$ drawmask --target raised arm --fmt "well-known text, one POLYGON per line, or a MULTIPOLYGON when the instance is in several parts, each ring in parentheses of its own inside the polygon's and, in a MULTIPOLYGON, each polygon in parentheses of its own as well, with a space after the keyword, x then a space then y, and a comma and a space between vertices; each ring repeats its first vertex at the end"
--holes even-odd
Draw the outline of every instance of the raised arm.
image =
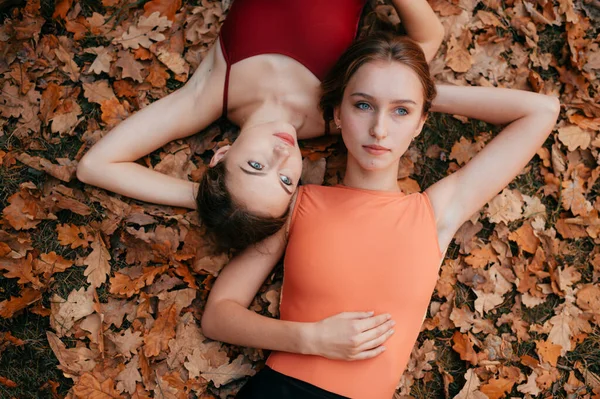
POLYGON ((503 130, 460 170, 429 187, 426 191, 431 199, 436 215, 441 248, 445 248, 458 228, 470 217, 507 185, 520 172, 546 140, 556 122, 561 107, 557 98, 526 91, 496 88, 451 86, 437 86, 438 95, 433 104, 432 111, 461 115, 495 124, 508 124, 503 130))
POLYGON ((409 37, 421 45, 427 60, 429 62, 434 58, 444 37, 444 30, 443 26, 426 0, 393 0, 393 4, 409 37))
POLYGON ((79 163, 77 170, 78 180, 133 198, 154 203, 191 208, 195 208, 194 194, 197 190, 197 183, 165 175, 135 163, 140 158, 163 146, 173 140, 189 136, 201 130, 217 119, 221 114, 224 72, 221 61, 217 56, 218 46, 214 45, 207 54, 195 73, 183 87, 137 112, 119 124, 89 150, 79 163))
POLYGON ((365 359, 379 355, 385 348, 381 346, 391 335, 392 323, 387 315, 373 315, 366 312, 342 313, 314 323, 295 322, 275 319, 257 314, 248 308, 262 284, 282 255, 286 244, 285 233, 284 230, 266 239, 256 248, 250 248, 233 259, 221 272, 210 293, 201 322, 204 335, 212 339, 243 346, 303 354, 318 355, 334 359, 352 360, 365 359))

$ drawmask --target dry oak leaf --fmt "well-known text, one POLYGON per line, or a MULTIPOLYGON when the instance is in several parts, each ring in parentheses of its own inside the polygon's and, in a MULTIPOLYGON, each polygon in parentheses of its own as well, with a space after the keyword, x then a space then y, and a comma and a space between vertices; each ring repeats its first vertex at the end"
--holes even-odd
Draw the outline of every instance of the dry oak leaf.
POLYGON ((584 194, 583 180, 579 176, 577 173, 573 173, 573 180, 567 180, 562 182, 561 195, 562 204, 566 209, 570 209, 573 214, 577 216, 587 216, 593 208, 592 204, 587 200, 584 194))
POLYGON ((484 394, 490 399, 499 399, 504 398, 506 394, 512 391, 512 388, 517 381, 516 380, 499 377, 499 378, 490 379, 483 385, 481 387, 480 391, 484 394))
POLYGON ((107 303, 100 303, 100 311, 104 316, 104 321, 107 326, 114 324, 116 328, 120 328, 122 324, 124 316, 128 314, 127 320, 131 322, 133 321, 136 308, 136 305, 131 301, 115 299, 109 296, 107 303))
POLYGON ((113 381, 110 377, 101 383, 100 383, 96 377, 89 373, 84 373, 79 379, 73 389, 73 393, 76 398, 87 399, 120 399, 124 397, 119 392, 115 390, 113 381))
POLYGON ((536 381, 538 376, 536 372, 534 370, 530 376, 529 374, 529 376, 526 383, 522 384, 517 387, 517 390, 522 393, 529 394, 536 396, 541 392, 541 390, 538 386, 536 381))
POLYGON ((59 166, 43 158, 35 156, 31 156, 26 153, 21 153, 16 157, 19 161, 34 169, 45 172, 56 178, 65 182, 71 181, 75 176, 77 166, 77 162, 71 160, 67 158, 55 158, 59 162, 59 166))
POLYGON ((509 240, 516 242, 521 250, 527 252, 534 255, 536 251, 540 244, 539 238, 535 235, 532 227, 530 223, 526 221, 520 228, 515 231, 511 232, 508 236, 509 240))
POLYGON ((571 341, 572 331, 570 324, 571 317, 564 309, 549 320, 549 322, 552 327, 548 336, 548 341, 554 344, 562 346, 560 355, 563 356, 572 349, 572 345, 571 341))
POLYGON ((120 43, 125 49, 137 49, 141 46, 148 49, 153 42, 159 42, 165 40, 165 34, 160 33, 172 25, 172 22, 168 20, 168 18, 164 16, 161 17, 159 12, 155 11, 149 17, 141 16, 138 22, 137 26, 131 26, 126 33, 122 35, 121 40, 115 40, 116 43, 120 43))
POLYGON ((34 289, 40 289, 43 285, 35 275, 34 277, 32 266, 32 255, 28 253, 27 257, 17 259, 7 258, 0 258, 0 269, 4 269, 8 272, 3 275, 4 278, 18 278, 17 283, 23 285, 31 283, 34 289))
POLYGON ((114 50, 112 46, 108 47, 99 47, 94 47, 85 49, 85 52, 95 54, 98 56, 96 58, 90 66, 87 73, 99 74, 104 72, 108 74, 110 71, 110 66, 113 60, 114 50))
POLYGON ((60 68, 73 82, 77 82, 79 80, 80 72, 79 67, 73 59, 73 54, 68 51, 63 47, 59 45, 59 47, 54 50, 56 57, 65 64, 60 68))
POLYGON ((471 251, 470 255, 464 258, 465 263, 475 268, 483 268, 490 263, 497 262, 498 258, 496 254, 489 244, 487 244, 480 248, 476 248, 471 251))
POLYGON ((512 221, 519 220, 522 216, 522 210, 523 202, 517 194, 512 190, 505 188, 504 190, 490 201, 485 211, 485 214, 492 223, 496 223, 503 222, 507 224, 512 221))
POLYGON ((482 149, 484 145, 483 141, 478 141, 474 142, 474 143, 462 136, 461 136, 460 140, 453 145, 450 155, 450 158, 456 160, 460 166, 466 163, 471 159, 482 149))
POLYGON ((69 377, 74 376, 78 376, 83 373, 91 371, 95 367, 96 363, 94 359, 96 355, 89 349, 85 347, 67 348, 63 342, 53 333, 47 330, 46 334, 48 342, 52 350, 60 364, 58 368, 64 372, 65 376, 69 377))
POLYGON ((101 104, 105 101, 114 98, 115 94, 112 88, 107 80, 97 80, 90 83, 83 83, 84 95, 88 100, 90 102, 101 104))
POLYGON ((106 123, 107 127, 113 127, 125 119, 129 116, 129 112, 121 102, 115 97, 103 102, 101 105, 101 109, 102 113, 101 118, 104 123, 106 123))
POLYGON ((591 142, 591 132, 583 129, 576 125, 568 125, 558 129, 558 137, 561 142, 567 146, 569 151, 575 151, 577 148, 586 149, 588 148, 591 142))
POLYGON ((142 378, 138 368, 139 361, 139 357, 136 355, 128 362, 125 368, 118 375, 115 379, 118 382, 116 387, 119 392, 125 391, 132 395, 136 390, 137 382, 142 382, 142 378))
POLYGON ((42 94, 40 110, 40 117, 43 122, 48 123, 50 118, 53 114, 54 110, 58 107, 61 96, 62 88, 58 85, 52 82, 51 81, 46 89, 42 94))
POLYGON ((439 13, 439 15, 443 17, 453 15, 457 15, 462 13, 462 9, 457 5, 447 0, 430 0, 430 4, 433 10, 439 13))
POLYGON ((72 249, 78 248, 79 247, 86 248, 89 246, 89 242, 93 241, 94 237, 88 233, 86 226, 77 226, 73 224, 59 224, 56 228, 58 235, 58 240, 60 244, 66 246, 70 245, 72 249))
POLYGON ((56 219, 45 214, 36 198, 34 198, 28 191, 23 190, 18 192, 17 192, 8 198, 9 206, 5 207, 3 211, 4 219, 16 230, 26 230, 34 228, 40 223, 42 219, 56 219))
POLYGON ((181 6, 183 1, 179 0, 152 0, 144 4, 144 16, 149 16, 155 12, 159 12, 160 15, 165 17, 171 21, 175 21, 175 15, 181 6))
POLYGON ((61 0, 56 3, 54 13, 52 14, 52 18, 57 19, 66 19, 67 13, 69 10, 72 4, 73 0, 61 0))
POLYGON ((131 53, 127 51, 119 51, 115 65, 116 66, 122 69, 121 78, 130 78, 140 83, 144 81, 144 77, 141 72, 144 70, 144 65, 135 59, 131 53))
POLYGON ((53 329, 57 332, 58 336, 70 335, 70 331, 75 323, 77 321, 93 313, 94 309, 93 290, 84 290, 84 286, 79 289, 71 291, 66 301, 55 293, 51 299, 51 310, 50 324, 53 329))
POLYGON ((577 298, 576 303, 583 311, 593 313, 597 324, 600 324, 600 287, 596 284, 586 284, 581 286, 576 295, 577 298))
POLYGON ((1 384, 9 388, 15 388, 19 385, 18 384, 11 380, 5 377, 1 376, 0 377, 0 384, 1 384))
POLYGON ((137 349, 142 345, 143 341, 140 330, 133 333, 131 329, 127 329, 121 334, 107 334, 107 338, 109 338, 115 345, 117 349, 127 360, 137 353, 137 349))
POLYGON ((99 232, 91 245, 92 251, 83 261, 83 264, 88 266, 84 272, 88 282, 94 287, 99 287, 106 281, 106 277, 110 272, 110 266, 109 261, 111 258, 110 254, 101 238, 99 232))
POLYGON ((554 367, 556 367, 558 358, 561 352, 562 346, 554 344, 549 341, 538 341, 540 340, 536 341, 535 340, 537 352, 540 357, 542 361, 547 362, 554 367))
POLYGON ((470 69, 473 62, 472 56, 466 46, 462 42, 458 42, 455 36, 450 36, 448 47, 445 60, 448 67, 449 67, 455 72, 466 72, 470 69))
POLYGON ((461 359, 469 362, 474 365, 477 365, 478 361, 477 353, 475 352, 472 341, 469 333, 465 334, 455 331, 452 339, 454 343, 453 348, 455 352, 459 353, 461 359))
POLYGON ((178 315, 176 305, 172 304, 170 307, 161 312, 148 333, 144 337, 144 355, 148 357, 157 356, 162 351, 167 349, 169 340, 175 336, 175 327, 178 315))
POLYGON ((79 117, 82 112, 81 108, 77 102, 72 98, 66 98, 56 110, 54 114, 50 120, 52 121, 51 130, 54 133, 58 133, 61 135, 66 134, 70 134, 78 124, 80 121, 79 117))
POLYGON ((15 297, 11 296, 10 299, 0 302, 0 317, 7 318, 12 318, 15 313, 34 303, 38 301, 42 298, 41 292, 30 287, 26 287, 20 292, 21 296, 15 297))
POLYGON ((66 270, 72 266, 73 262, 69 260, 65 259, 53 251, 47 254, 42 253, 39 259, 35 259, 33 264, 36 274, 43 274, 44 279, 48 280, 54 273, 62 272, 66 270))
POLYGON ((157 61, 153 61, 151 65, 148 70, 149 72, 147 78, 146 76, 146 81, 154 87, 160 88, 166 86, 167 79, 169 78, 169 75, 165 68, 157 61))
POLYGON ((244 357, 240 355, 232 362, 210 370, 201 374, 201 377, 209 381, 212 381, 215 387, 219 388, 220 386, 241 378, 254 375, 256 372, 252 368, 251 364, 242 364, 244 357))
POLYGON ((486 395, 479 391, 479 389, 481 382, 476 374, 473 369, 468 369, 464 376, 465 380, 466 380, 462 390, 452 399, 489 399, 486 395))
POLYGON ((477 296, 475 303, 475 309, 478 313, 482 315, 498 306, 504 302, 503 296, 497 293, 488 293, 478 290, 473 289, 473 290, 477 296))

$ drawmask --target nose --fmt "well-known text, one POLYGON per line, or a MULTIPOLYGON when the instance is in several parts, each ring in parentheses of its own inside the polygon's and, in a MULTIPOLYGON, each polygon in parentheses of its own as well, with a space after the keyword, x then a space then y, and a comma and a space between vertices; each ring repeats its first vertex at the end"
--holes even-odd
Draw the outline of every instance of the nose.
POLYGON ((370 131, 370 135, 379 141, 387 137, 387 130, 385 126, 385 113, 381 112, 374 117, 373 124, 370 131))
POLYGON ((290 153, 288 149, 285 145, 281 144, 278 144, 274 147, 273 152, 273 158, 274 158, 272 163, 275 165, 280 165, 286 161, 290 156, 290 153))

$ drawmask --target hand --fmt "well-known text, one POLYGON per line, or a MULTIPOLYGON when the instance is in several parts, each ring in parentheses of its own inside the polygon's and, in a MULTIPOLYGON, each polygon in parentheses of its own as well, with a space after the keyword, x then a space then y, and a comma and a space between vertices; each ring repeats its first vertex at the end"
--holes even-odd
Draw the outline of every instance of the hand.
POLYGON ((360 360, 372 358, 382 353, 386 349, 382 344, 395 333, 392 328, 395 324, 389 314, 384 314, 373 316, 373 312, 344 312, 312 324, 309 339, 310 354, 322 356, 330 359, 347 360, 360 360))

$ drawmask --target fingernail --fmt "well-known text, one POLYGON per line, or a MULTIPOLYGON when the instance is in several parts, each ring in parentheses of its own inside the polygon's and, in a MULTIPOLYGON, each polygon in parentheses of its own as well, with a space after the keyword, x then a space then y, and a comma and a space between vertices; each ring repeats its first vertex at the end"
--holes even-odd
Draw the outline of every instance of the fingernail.
POLYGON ((386 350, 386 347, 384 346, 381 347, 383 352, 384 351, 386 350))
POLYGON ((389 314, 386 315, 387 320, 391 319, 391 315, 389 314))
POLYGON ((396 323, 393 319, 391 322, 391 326, 394 326, 396 323))
POLYGON ((389 331, 390 335, 394 334, 395 330, 392 329, 391 331, 390 329, 390 333, 389 331))
POLYGON ((374 311, 371 311, 367 313, 371 316, 374 315, 374 311))

